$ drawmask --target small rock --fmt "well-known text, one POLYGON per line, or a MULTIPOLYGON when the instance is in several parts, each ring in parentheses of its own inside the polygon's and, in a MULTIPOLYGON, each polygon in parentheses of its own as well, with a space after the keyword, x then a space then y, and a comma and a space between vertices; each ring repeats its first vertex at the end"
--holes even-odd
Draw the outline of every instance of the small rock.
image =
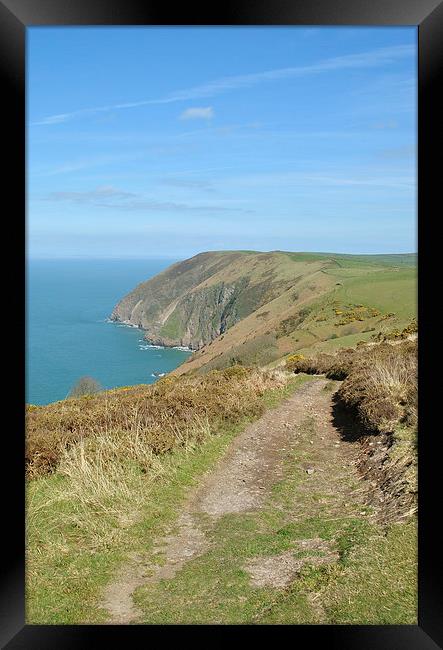
POLYGON ((314 469, 312 468, 307 468, 306 471, 307 474, 310 475, 314 473, 314 469))
POLYGON ((312 439, 311 441, 308 442, 312 445, 313 443, 312 439))

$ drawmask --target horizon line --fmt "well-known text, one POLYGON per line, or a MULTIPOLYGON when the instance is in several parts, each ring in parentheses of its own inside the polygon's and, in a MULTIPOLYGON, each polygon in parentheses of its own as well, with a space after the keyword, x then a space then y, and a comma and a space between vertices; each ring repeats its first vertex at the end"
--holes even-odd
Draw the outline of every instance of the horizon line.
POLYGON ((357 252, 324 251, 314 250, 287 250, 279 249, 265 250, 241 248, 230 248, 226 249, 215 249, 203 250, 197 253, 172 255, 168 254, 159 255, 139 256, 111 255, 113 256, 88 256, 78 255, 56 256, 27 256, 25 262, 38 261, 57 261, 72 260, 84 261, 88 260, 93 261, 140 261, 156 259, 175 259, 180 258, 187 259, 198 255, 207 253, 234 252, 263 253, 287 253, 306 254, 329 255, 368 256, 393 255, 418 255, 418 251, 385 252, 387 251, 373 253, 357 252))

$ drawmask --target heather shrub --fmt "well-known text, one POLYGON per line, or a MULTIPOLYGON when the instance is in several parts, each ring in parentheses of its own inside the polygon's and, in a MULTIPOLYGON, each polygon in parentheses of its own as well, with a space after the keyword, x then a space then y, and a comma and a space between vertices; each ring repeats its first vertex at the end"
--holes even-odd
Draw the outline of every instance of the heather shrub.
POLYGON ((279 388, 282 378, 274 374, 248 368, 235 366, 221 371, 213 371, 204 376, 167 376, 152 385, 143 385, 108 391, 85 397, 74 398, 35 409, 27 407, 26 420, 26 463, 27 475, 31 477, 46 474, 55 470, 66 451, 81 443, 90 446, 94 440, 107 438, 106 448, 114 450, 118 458, 121 453, 126 459, 133 454, 150 457, 171 452, 174 448, 199 442, 202 432, 234 424, 245 418, 260 415, 263 409, 261 396, 267 388, 279 388), (130 455, 124 450, 132 450, 130 455))
POLYGON ((393 344, 386 341, 378 344, 361 344, 355 349, 350 348, 340 350, 333 354, 321 353, 313 357, 305 358, 300 355, 293 355, 291 362, 286 364, 286 368, 296 373, 303 372, 309 374, 325 374, 327 378, 344 381, 338 392, 338 397, 348 406, 354 408, 368 427, 381 431, 392 431, 399 423, 415 427, 417 420, 417 341, 403 340, 393 344))
POLYGON ((342 359, 336 355, 324 353, 320 353, 312 357, 304 357, 301 355, 292 355, 293 357, 301 357, 297 359, 294 358, 290 363, 286 365, 287 369, 297 373, 302 372, 308 374, 326 374, 327 377, 333 379, 343 379, 347 371, 345 367, 345 363, 347 359, 344 355, 343 359, 342 359))
POLYGON ((415 342, 406 341, 397 345, 392 345, 385 343, 361 349, 361 354, 339 390, 339 396, 348 405, 356 408, 361 418, 367 425, 380 431, 392 431, 395 426, 402 423, 416 424, 417 400, 417 346, 415 342))

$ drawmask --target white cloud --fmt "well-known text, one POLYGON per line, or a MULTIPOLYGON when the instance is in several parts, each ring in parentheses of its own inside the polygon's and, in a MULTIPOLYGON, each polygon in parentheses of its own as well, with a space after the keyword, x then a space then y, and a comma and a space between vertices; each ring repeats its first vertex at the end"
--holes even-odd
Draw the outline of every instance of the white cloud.
POLYGON ((180 119, 184 120, 195 119, 200 119, 209 120, 214 117, 214 111, 212 107, 193 107, 187 109, 180 114, 180 119))
POLYGON ((152 99, 78 110, 73 112, 49 116, 33 124, 47 125, 62 123, 80 117, 114 110, 158 104, 163 104, 209 97, 233 90, 253 86, 263 82, 348 69, 368 68, 391 64, 400 59, 416 56, 416 47, 412 45, 398 45, 365 52, 326 59, 303 66, 288 67, 243 75, 237 75, 214 80, 202 85, 177 91, 163 98, 152 99))

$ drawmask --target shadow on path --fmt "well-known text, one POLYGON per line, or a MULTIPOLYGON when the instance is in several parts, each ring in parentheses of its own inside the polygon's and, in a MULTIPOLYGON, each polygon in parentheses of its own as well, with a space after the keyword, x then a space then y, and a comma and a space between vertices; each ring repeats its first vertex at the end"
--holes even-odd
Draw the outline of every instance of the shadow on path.
POLYGON ((332 415, 332 422, 340 434, 343 441, 352 443, 362 439, 363 437, 376 435, 376 432, 365 427, 355 410, 345 407, 335 392, 332 399, 332 407, 331 411, 332 415))

